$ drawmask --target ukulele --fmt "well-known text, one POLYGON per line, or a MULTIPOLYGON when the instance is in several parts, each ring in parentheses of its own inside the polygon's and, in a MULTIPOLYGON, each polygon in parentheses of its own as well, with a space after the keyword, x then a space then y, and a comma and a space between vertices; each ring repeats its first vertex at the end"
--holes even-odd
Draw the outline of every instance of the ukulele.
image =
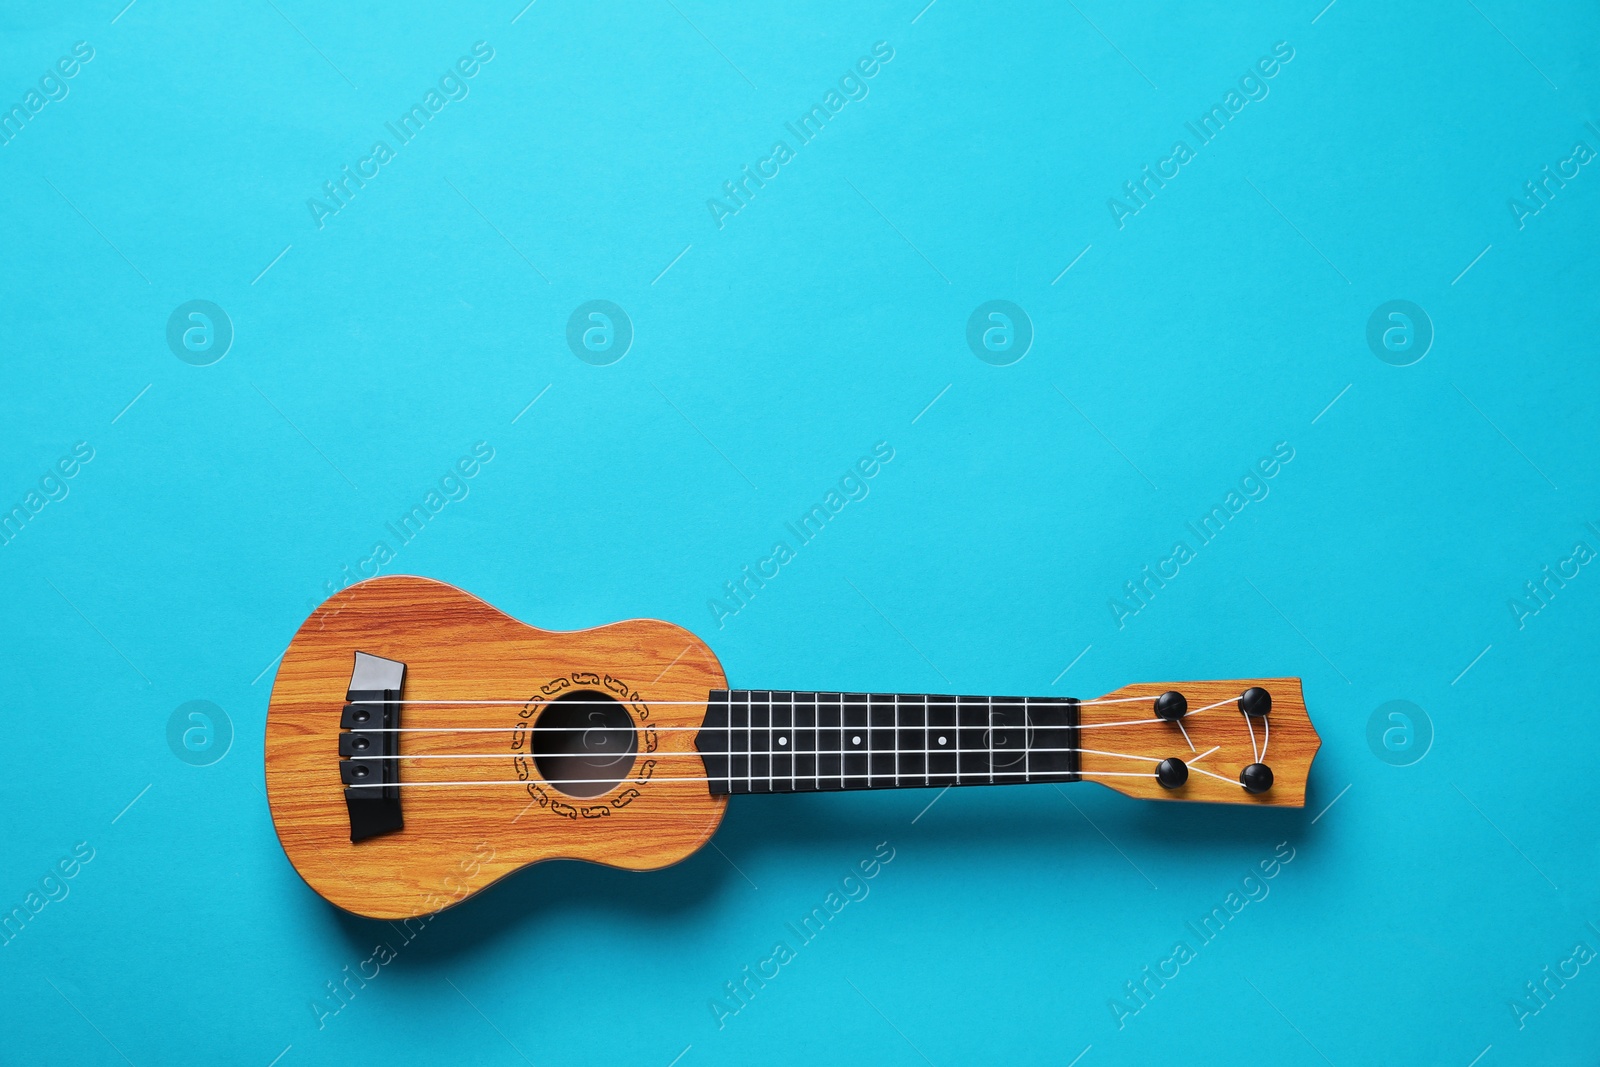
POLYGON ((1135 798, 1303 808, 1308 770, 1321 742, 1306 714, 1299 678, 1135 684, 1093 699, 730 690, 714 652, 693 634, 667 622, 638 619, 566 634, 536 629, 447 584, 412 576, 383 576, 349 586, 318 607, 297 632, 277 670, 264 731, 267 794, 276 833, 292 865, 317 894, 350 913, 390 920, 430 914, 465 899, 525 865, 552 858, 580 859, 633 870, 658 869, 683 859, 710 839, 732 794, 1095 781, 1135 798))

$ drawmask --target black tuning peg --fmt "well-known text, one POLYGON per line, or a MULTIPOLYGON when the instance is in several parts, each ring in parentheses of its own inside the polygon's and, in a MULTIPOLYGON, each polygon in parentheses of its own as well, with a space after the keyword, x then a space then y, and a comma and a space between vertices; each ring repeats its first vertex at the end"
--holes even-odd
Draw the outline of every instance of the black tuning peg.
POLYGON ((1154 710, 1157 717, 1166 721, 1175 722, 1182 718, 1187 711, 1187 699, 1178 691, 1168 691, 1161 694, 1155 701, 1154 710))
POLYGON ((1238 707, 1244 714, 1254 717, 1264 717, 1270 712, 1272 703, 1271 694, 1266 690, 1259 687, 1251 687, 1242 694, 1238 701, 1238 707))
POLYGON ((1160 762, 1156 769, 1156 778, 1161 786, 1168 789, 1175 789, 1185 784, 1189 775, 1188 767, 1183 760, 1174 757, 1166 759, 1160 762))
POLYGON ((1274 781, 1273 771, 1266 764, 1257 762, 1246 766, 1240 773, 1239 780, 1246 791, 1252 794, 1259 794, 1270 790, 1274 781))

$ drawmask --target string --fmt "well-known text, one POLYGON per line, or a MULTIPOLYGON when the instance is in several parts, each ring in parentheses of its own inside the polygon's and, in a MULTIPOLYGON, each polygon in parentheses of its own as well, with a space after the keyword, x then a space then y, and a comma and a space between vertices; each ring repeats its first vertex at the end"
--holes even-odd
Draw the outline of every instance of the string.
MULTIPOLYGON (((1121 758, 1136 759, 1159 763, 1162 758, 1082 748, 1028 748, 1024 750, 999 750, 987 748, 966 748, 907 749, 897 748, 892 750, 876 749, 860 749, 857 754, 882 756, 962 754, 1009 755, 1014 751, 1018 754, 1054 754, 1075 752, 1121 758)), ((541 758, 585 759, 593 761, 611 758, 617 760, 639 756, 650 759, 665 758, 704 758, 700 752, 673 752, 660 751, 652 753, 556 752, 546 754, 541 758)), ((357 756, 358 761, 421 759, 494 759, 527 757, 529 752, 466 754, 413 754, 357 756)), ((755 757, 778 756, 828 756, 853 754, 856 750, 812 752, 796 752, 784 749, 770 753, 751 753, 755 757)), ((733 756, 743 758, 742 754, 734 752, 733 756)), ((714 753, 719 758, 728 758, 714 753)))
MULTIPOLYGON (((491 727, 382 728, 378 727, 358 727, 360 733, 503 733, 521 724, 511 726, 491 727)), ((653 729, 659 732, 710 732, 748 730, 789 730, 797 727, 757 724, 717 726, 706 724, 698 726, 657 726, 645 724, 638 729, 653 729)), ((1167 720, 1153 718, 1099 723, 1080 724, 1075 728, 1080 730, 1160 723, 1167 720)), ((607 729, 631 729, 635 727, 578 726, 574 727, 538 726, 539 732, 584 732, 607 729)), ((1022 729, 1024 724, 991 723, 986 726, 956 723, 950 729, 1022 729)), ((1187 713, 1182 718, 1189 718, 1230 702, 1225 700, 1187 713)), ((1027 729, 1069 729, 1068 725, 1039 725, 1029 722, 1027 729)), ((852 727, 836 727, 830 724, 803 727, 832 730, 852 727)), ((868 727, 862 729, 920 729, 924 727, 868 727)), ((675 702, 690 703, 700 707, 699 702, 675 702)))
MULTIPOLYGON (((530 780, 512 780, 458 781, 422 781, 391 783, 352 783, 353 788, 452 786, 462 787, 505 784, 529 784, 530 780)), ((720 777, 678 776, 653 776, 644 780, 625 779, 610 788, 621 785, 628 781, 649 782, 709 782, 726 780, 720 777)), ((1152 762, 1161 762, 1153 757, 1086 749, 1048 749, 1036 751, 1067 752, 1073 751, 1152 762)), ((1231 781, 1196 765, 1220 748, 1217 744, 1187 764, 1192 769, 1226 782, 1231 781)), ((594 779, 539 779, 538 784, 555 785, 594 785, 594 779)), ((1147 773, 1082 770, 1079 775, 1106 776, 1149 777, 1147 773)), ((465 754, 459 757, 439 756, 391 756, 369 757, 375 759, 455 758, 481 758, 465 754)), ((994 775, 1029 775, 1029 770, 991 769, 987 772, 992 780, 994 775)), ((927 779, 951 777, 958 783, 963 772, 929 772, 924 775, 927 779)), ((837 775, 828 774, 826 778, 870 778, 872 775, 844 774, 837 775)), ((768 776, 763 780, 773 783, 781 782, 781 776, 768 776)), ((695 753, 662 753, 682 757, 699 755, 695 753)), ((895 754, 910 754, 916 750, 896 750, 895 754)), ((494 754, 493 758, 499 758, 504 754, 494 754)), ((922 787, 932 786, 931 780, 922 787)))
MULTIPOLYGON (((536 700, 467 700, 411 699, 372 701, 354 701, 354 703, 380 703, 414 705, 487 705, 516 706, 557 704, 610 706, 625 701, 625 699, 578 700, 557 698, 536 700)), ((1079 706, 1090 706, 1155 701, 1155 696, 1074 701, 1079 706)), ((707 700, 640 700, 649 706, 707 706, 713 702, 707 700)), ((1017 697, 984 698, 987 702, 996 699, 1006 700, 1069 703, 1063 698, 1017 697)), ((802 695, 830 695, 897 696, 897 694, 813 694, 806 691, 767 691, 739 690, 743 693, 758 692, 785 693, 790 692, 802 695)), ((944 701, 931 703, 923 701, 929 707, 944 706, 944 701)), ((943 696, 937 693, 928 696, 943 696)))
POLYGON ((1252 749, 1256 762, 1261 762, 1261 757, 1259 751, 1256 746, 1256 740, 1250 715, 1241 711, 1247 725, 1251 739, 1252 749))
MULTIPOLYGON (((443 781, 414 781, 390 783, 353 783, 348 788, 471 787, 497 785, 596 785, 593 779, 572 779, 566 780, 531 779, 525 780, 443 781)), ((609 786, 607 790, 631 783, 674 782, 694 783, 729 782, 726 778, 689 776, 691 777, 653 777, 642 780, 628 778, 609 786)), ((1154 772, 1085 771, 1074 772, 1077 776, 1155 778, 1154 772)), ((920 788, 929 788, 941 784, 930 779, 952 778, 948 785, 980 784, 976 782, 960 783, 959 777, 976 775, 981 772, 928 774, 930 780, 920 788)), ((1031 773, 1027 771, 996 769, 991 774, 1001 776, 1016 776, 1031 773)), ((867 774, 827 776, 830 782, 836 777, 860 779, 873 777, 867 774)), ((1212 775, 1220 780, 1234 784, 1224 776, 1212 775)), ((767 782, 781 783, 781 779, 760 779, 767 782)), ((576 802, 596 798, 573 797, 576 802)), ((1202 768, 1195 767, 1200 773, 1212 774, 1202 768)), ((812 790, 791 790, 798 792, 807 792, 812 790)))
POLYGON ((1182 722, 1181 716, 1177 724, 1192 752, 1198 751, 1193 744, 1192 740, 1187 733, 1187 731, 1182 722))
MULTIPOLYGON (((543 779, 523 781, 514 777, 478 782, 355 782, 349 789, 423 789, 427 787, 464 787, 468 785, 595 785, 595 780, 585 776, 568 779, 543 779)), ((651 782, 729 782, 725 777, 649 777, 642 781, 627 779, 605 788, 607 792, 632 782, 641 785, 651 782)), ((975 785, 979 782, 962 782, 957 774, 930 774, 924 785, 912 785, 911 789, 932 789, 938 785, 975 785), (949 782, 930 781, 937 777, 949 777, 949 782)), ((1156 777, 1149 771, 1075 771, 1078 777, 1156 777)), ((1244 786, 1221 774, 1213 774, 1201 765, 1194 770, 1230 785, 1244 786)), ((790 789, 775 789, 770 792, 830 792, 830 790, 790 789)), ((997 769, 993 774, 1017 776, 1028 772, 997 769)), ((573 797, 573 801, 596 800, 606 793, 597 793, 594 797, 573 797)), ((866 774, 845 774, 845 779, 852 777, 871 777, 866 774)), ((772 784, 781 784, 782 779, 761 779, 772 784)), ((834 781, 835 774, 828 774, 829 783, 834 781)), ((752 792, 768 792, 768 790, 752 790, 752 792)))
MULTIPOLYGON (((1031 775, 1028 769, 1017 770, 997 769, 992 764, 996 753, 993 745, 980 749, 964 749, 959 746, 959 730, 963 728, 957 720, 950 728, 957 733, 958 744, 955 748, 895 749, 887 751, 873 749, 857 750, 862 755, 892 755, 896 757, 895 785, 899 785, 898 756, 919 754, 925 756, 948 753, 956 755, 956 771, 947 774, 926 771, 925 778, 952 777, 955 784, 960 784, 959 756, 963 753, 982 753, 989 756, 990 767, 986 770, 991 784, 997 775, 1006 776, 1031 775)), ((511 780, 394 782, 352 783, 352 788, 466 787, 507 784, 527 785, 529 780, 511 780)), ((736 730, 794 731, 798 725, 748 724, 744 725, 672 727, 667 726, 649 727, 664 732, 694 732, 726 730, 730 735, 736 730)), ((412 728, 375 728, 361 732, 407 733, 503 733, 508 727, 480 727, 412 728)), ((1075 752, 1159 763, 1161 758, 1083 748, 1032 748, 1022 750, 1019 755, 1075 752)), ((365 759, 422 759, 439 758, 488 759, 513 758, 528 753, 486 753, 482 754, 422 754, 361 757, 365 759)), ((396 702, 414 704, 484 704, 524 706, 535 704, 554 704, 558 701, 429 701, 418 700, 396 702)), ((1034 726, 1024 706, 1025 724, 994 724, 991 699, 988 731, 996 729, 1069 729, 1065 726, 1034 726)), ((1195 747, 1181 720, 1222 706, 1235 699, 1230 697, 1188 712, 1175 721, 1192 751, 1195 747)), ((1141 772, 1122 772, 1082 770, 1075 772, 1078 777, 1149 777, 1154 776, 1141 772)), ((1198 766, 1199 762, 1222 747, 1218 745, 1197 756, 1189 764, 1190 768, 1226 783, 1235 784, 1228 778, 1198 766)), ((1078 724, 1077 729, 1103 728, 1166 721, 1158 718, 1104 723, 1078 724)), ((1254 753, 1258 762, 1265 758, 1266 741, 1270 736, 1270 724, 1264 722, 1265 735, 1261 747, 1257 750, 1253 726, 1245 715, 1254 753)), ((538 727, 543 732, 589 732, 593 730, 622 730, 630 727, 551 727, 538 727)), ((640 781, 698 782, 728 781, 724 778, 675 776, 645 779, 640 781)), ((1079 706, 1087 705, 1141 702, 1154 699, 1150 697, 1137 697, 1078 702, 1079 706)), ((700 752, 658 752, 646 758, 704 758, 700 752)), ((553 753, 552 756, 593 760, 608 753, 553 753)), ((554 786, 566 784, 594 785, 594 779, 547 780, 542 783, 554 786)), ((705 706, 710 701, 653 701, 659 705, 705 706)), ((614 705, 615 701, 606 699, 598 701, 559 701, 570 704, 614 705)), ((614 764, 626 758, 636 757, 638 753, 616 754, 610 762, 614 764)), ((771 752, 760 754, 765 758, 784 755, 796 755, 792 749, 786 752, 771 752)), ((846 775, 841 767, 840 778, 870 778, 872 775, 846 775)), ((773 785, 782 780, 778 776, 769 775, 764 779, 773 785)), ((870 726, 846 727, 841 721, 838 729, 874 729, 870 726)), ((818 723, 813 726, 818 730, 836 728, 818 723)), ((752 768, 756 752, 748 753, 752 768)), ((819 757, 833 753, 804 753, 819 757)), ((930 731, 936 728, 925 723, 923 730, 930 731)), ((959 719, 959 704, 952 705, 958 713, 954 718, 959 719)), ((839 753, 841 757, 853 750, 844 750, 839 753)), ((753 782, 753 776, 747 776, 747 784, 753 782)), ((732 759, 735 754, 729 751, 727 758, 732 759)), ((792 782, 800 776, 791 774, 792 782)), ((624 783, 618 781, 611 788, 624 783)), ((820 785, 820 773, 816 779, 820 785)))

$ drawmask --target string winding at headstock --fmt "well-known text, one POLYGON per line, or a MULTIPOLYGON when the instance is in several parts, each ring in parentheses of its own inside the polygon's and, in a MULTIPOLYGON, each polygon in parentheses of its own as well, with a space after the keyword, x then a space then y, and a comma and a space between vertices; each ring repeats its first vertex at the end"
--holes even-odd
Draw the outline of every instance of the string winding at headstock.
POLYGON ((1130 685, 1081 704, 1082 777, 1136 798, 1295 807, 1303 807, 1310 766, 1321 742, 1309 719, 1298 677, 1130 685))

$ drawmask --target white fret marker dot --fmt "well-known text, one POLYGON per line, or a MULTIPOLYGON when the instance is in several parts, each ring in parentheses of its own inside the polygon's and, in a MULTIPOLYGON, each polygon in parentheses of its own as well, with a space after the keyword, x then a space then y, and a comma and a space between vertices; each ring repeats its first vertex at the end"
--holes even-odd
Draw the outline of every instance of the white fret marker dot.
POLYGON ((946 737, 941 735, 938 739, 938 743, 942 746, 946 744, 946 737))
POLYGON ((787 738, 780 735, 778 742, 780 746, 787 746, 787 738))
POLYGON ((856 735, 852 737, 852 743, 858 745, 860 744, 861 740, 860 735, 856 735))

